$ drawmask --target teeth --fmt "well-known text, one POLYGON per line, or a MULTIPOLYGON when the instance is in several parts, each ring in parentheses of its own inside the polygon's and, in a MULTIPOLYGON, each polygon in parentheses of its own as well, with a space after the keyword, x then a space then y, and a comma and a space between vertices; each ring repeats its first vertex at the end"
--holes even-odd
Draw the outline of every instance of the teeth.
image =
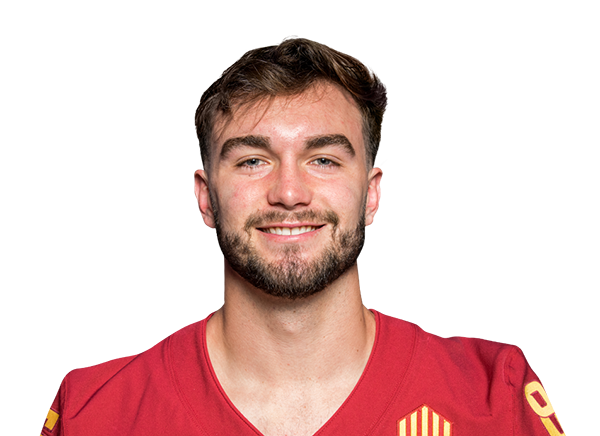
POLYGON ((314 231, 316 228, 312 226, 304 226, 300 227, 291 228, 287 227, 274 227, 266 228, 265 231, 272 234, 283 235, 289 236, 290 235, 297 235, 302 234, 308 232, 314 231))

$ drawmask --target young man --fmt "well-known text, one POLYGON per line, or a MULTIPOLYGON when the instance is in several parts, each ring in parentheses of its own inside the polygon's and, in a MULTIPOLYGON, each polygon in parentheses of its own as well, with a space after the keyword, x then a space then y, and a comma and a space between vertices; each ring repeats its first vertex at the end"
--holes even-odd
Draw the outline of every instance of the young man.
POLYGON ((195 173, 197 201, 205 224, 215 229, 225 260, 225 305, 205 320, 187 327, 142 354, 71 372, 64 380, 41 433, 48 435, 315 435, 398 435, 405 436, 557 435, 564 434, 544 390, 517 347, 479 340, 459 338, 443 339, 421 331, 417 326, 368 310, 362 305, 356 260, 363 246, 365 226, 371 224, 379 206, 382 170, 374 167, 386 97, 383 85, 359 61, 317 43, 295 38, 278 46, 252 50, 232 66, 204 93, 195 117, 204 167, 195 173))

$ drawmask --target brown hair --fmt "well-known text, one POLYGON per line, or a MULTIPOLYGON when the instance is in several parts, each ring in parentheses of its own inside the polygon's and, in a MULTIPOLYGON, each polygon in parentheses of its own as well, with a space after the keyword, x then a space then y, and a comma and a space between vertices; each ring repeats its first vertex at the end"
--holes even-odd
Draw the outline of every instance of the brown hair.
POLYGON ((367 155, 367 164, 373 166, 381 137, 381 125, 387 101, 385 88, 378 78, 356 59, 319 43, 305 39, 296 38, 283 41, 280 45, 260 48, 249 51, 223 73, 221 77, 208 88, 202 96, 195 115, 196 130, 200 145, 201 156, 206 170, 209 166, 214 125, 217 115, 231 117, 235 108, 267 98, 298 95, 305 91, 319 81, 334 83, 349 93, 357 104, 363 119, 363 133, 367 155))

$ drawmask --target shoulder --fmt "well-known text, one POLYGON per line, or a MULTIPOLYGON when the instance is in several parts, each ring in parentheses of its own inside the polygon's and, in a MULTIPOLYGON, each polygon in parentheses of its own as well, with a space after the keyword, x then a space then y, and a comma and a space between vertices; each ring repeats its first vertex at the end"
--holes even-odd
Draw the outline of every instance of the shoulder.
POLYGON ((406 336, 407 332, 412 330, 414 335, 414 342, 413 363, 418 365, 420 372, 426 372, 431 374, 440 372, 451 378, 468 378, 472 380, 479 380, 483 383, 492 378, 497 382, 501 382, 510 386, 520 386, 528 378, 536 378, 528 365, 523 353, 518 346, 483 339, 463 337, 451 337, 445 338, 429 333, 412 323, 379 314, 381 320, 382 330, 386 330, 388 334, 388 340, 400 339, 400 335, 406 336))
POLYGON ((163 379, 168 373, 168 362, 164 355, 168 352, 169 340, 159 348, 150 350, 133 357, 105 363, 97 366, 75 370, 64 379, 61 388, 61 415, 64 420, 78 415, 85 409, 93 408, 106 410, 115 399, 125 396, 136 396, 146 385, 150 379, 163 379))
POLYGON ((160 342, 151 348, 139 354, 112 360, 94 366, 72 370, 64 379, 60 389, 63 410, 69 410, 69 414, 75 414, 87 405, 92 398, 95 402, 104 400, 113 404, 115 398, 125 398, 131 400, 144 395, 144 391, 150 386, 170 385, 171 350, 173 342, 177 343, 194 341, 196 332, 202 321, 183 328, 160 342))

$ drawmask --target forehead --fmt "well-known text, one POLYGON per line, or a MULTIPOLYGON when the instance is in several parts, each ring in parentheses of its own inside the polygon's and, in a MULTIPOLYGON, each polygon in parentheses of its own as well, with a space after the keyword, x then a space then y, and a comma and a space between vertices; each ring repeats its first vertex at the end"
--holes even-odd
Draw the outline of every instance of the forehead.
POLYGON ((236 108, 231 116, 227 118, 216 118, 213 141, 213 155, 218 158, 222 146, 228 139, 250 135, 260 135, 268 137, 275 141, 300 141, 306 138, 322 135, 340 134, 346 136, 357 150, 362 150, 364 155, 364 144, 362 130, 362 116, 354 100, 344 91, 332 84, 319 84, 298 95, 292 96, 282 96, 260 100, 256 103, 244 105, 236 108))

